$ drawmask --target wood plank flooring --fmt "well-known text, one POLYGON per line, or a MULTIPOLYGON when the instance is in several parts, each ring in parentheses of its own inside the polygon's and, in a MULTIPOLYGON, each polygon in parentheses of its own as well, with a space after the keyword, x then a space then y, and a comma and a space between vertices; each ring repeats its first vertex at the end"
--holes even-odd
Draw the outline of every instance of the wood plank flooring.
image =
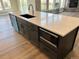
MULTIPOLYGON (((48 57, 36 47, 33 45, 26 39, 22 36, 16 32, 14 30, 11 25, 10 20, 8 15, 3 15, 5 16, 0 16, 0 59, 49 59, 49 57, 48 57)), ((79 34, 78 34, 74 49, 66 58, 67 59, 79 59, 79 34)))

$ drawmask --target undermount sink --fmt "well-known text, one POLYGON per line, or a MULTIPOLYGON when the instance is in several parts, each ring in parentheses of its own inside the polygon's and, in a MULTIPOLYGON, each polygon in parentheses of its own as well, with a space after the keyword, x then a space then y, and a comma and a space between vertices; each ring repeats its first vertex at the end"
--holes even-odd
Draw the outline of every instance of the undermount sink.
POLYGON ((36 17, 28 14, 22 14, 24 15, 20 15, 20 16, 30 19, 28 18, 32 18, 36 17))

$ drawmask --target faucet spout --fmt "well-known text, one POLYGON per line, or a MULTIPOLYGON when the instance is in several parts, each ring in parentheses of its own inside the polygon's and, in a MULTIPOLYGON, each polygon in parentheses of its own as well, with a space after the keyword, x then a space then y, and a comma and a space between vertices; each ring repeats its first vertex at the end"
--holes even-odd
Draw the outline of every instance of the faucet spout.
POLYGON ((34 15, 34 8, 32 4, 29 4, 28 9, 29 10, 33 9, 32 10, 32 15, 34 15), (30 9, 30 7, 31 7, 31 8, 30 9))

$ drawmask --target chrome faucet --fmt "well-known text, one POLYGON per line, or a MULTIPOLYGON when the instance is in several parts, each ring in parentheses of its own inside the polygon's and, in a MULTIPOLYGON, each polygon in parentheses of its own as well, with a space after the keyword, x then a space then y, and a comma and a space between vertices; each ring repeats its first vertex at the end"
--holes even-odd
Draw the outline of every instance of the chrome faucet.
POLYGON ((34 15, 34 8, 32 4, 29 4, 28 9, 29 11, 31 8, 29 7, 32 7, 32 11, 32 15, 34 15))

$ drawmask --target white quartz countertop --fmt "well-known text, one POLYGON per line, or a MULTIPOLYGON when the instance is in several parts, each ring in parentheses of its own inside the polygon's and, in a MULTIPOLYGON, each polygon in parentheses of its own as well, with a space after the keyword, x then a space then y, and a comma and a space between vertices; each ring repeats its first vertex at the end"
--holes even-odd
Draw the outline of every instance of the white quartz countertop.
MULTIPOLYGON (((35 17, 33 18, 28 19, 21 16, 19 16, 23 13, 17 12, 13 12, 9 13, 12 14, 20 18, 30 22, 36 25, 48 30, 59 35, 63 37, 65 36, 70 32, 79 26, 79 18, 68 16, 61 15, 49 13, 43 12, 39 12, 37 10, 34 14, 35 17)), ((28 12, 28 14, 32 14, 30 13, 28 12)))

